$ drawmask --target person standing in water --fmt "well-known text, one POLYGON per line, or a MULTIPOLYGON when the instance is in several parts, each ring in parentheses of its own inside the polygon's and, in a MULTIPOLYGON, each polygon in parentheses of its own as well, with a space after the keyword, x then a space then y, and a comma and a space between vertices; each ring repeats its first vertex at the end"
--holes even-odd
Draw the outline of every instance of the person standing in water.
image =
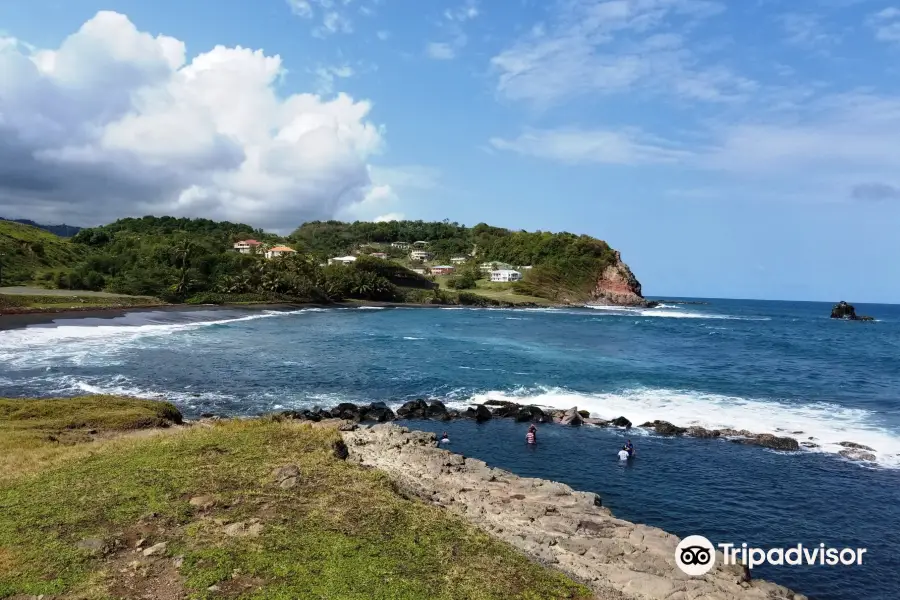
POLYGON ((634 447, 630 439, 625 442, 626 443, 624 447, 627 451, 630 457, 634 455, 634 447))
POLYGON ((526 444, 536 444, 536 427, 532 424, 530 426, 526 435, 526 444))
POLYGON ((451 442, 450 441, 447 432, 444 432, 441 437, 440 442, 442 444, 451 442))
POLYGON ((630 455, 629 451, 628 451, 626 446, 622 446, 624 447, 618 452, 618 456, 621 461, 626 461, 629 459, 630 455))

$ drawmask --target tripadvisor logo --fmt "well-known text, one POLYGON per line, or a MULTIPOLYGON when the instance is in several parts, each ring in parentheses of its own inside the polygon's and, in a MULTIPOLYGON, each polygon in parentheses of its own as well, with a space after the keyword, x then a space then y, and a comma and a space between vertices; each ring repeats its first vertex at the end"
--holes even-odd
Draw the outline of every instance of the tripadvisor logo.
POLYGON ((715 566, 715 549, 713 545, 707 538, 697 535, 693 535, 685 538, 677 545, 675 552, 675 558, 677 566, 685 573, 692 576, 700 576, 710 571, 715 566))
MULTIPOLYGON (((807 546, 801 543, 789 548, 771 548, 767 550, 755 547, 750 547, 745 542, 739 545, 732 543, 719 543, 717 547, 722 550, 723 565, 742 565, 749 570, 764 564, 779 566, 822 565, 827 566, 848 565, 863 565, 863 556, 868 550, 864 548, 843 548, 827 547, 823 542, 817 545, 807 546)), ((686 574, 692 576, 701 576, 712 570, 716 561, 716 547, 706 537, 693 535, 682 540, 677 546, 675 552, 676 565, 686 574)))

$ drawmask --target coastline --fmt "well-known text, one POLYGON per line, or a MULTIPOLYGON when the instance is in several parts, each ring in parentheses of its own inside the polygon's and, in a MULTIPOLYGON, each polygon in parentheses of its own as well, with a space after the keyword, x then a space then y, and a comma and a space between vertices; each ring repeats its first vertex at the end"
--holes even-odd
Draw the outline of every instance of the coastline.
POLYGON ((741 565, 723 565, 723 555, 718 551, 716 568, 701 577, 690 577, 676 568, 675 551, 680 538, 660 529, 616 518, 595 493, 576 491, 562 483, 536 478, 523 478, 504 470, 491 467, 484 462, 438 448, 435 435, 387 423, 361 428, 345 421, 343 436, 352 462, 385 472, 394 482, 400 493, 440 507, 464 518, 493 537, 512 545, 534 561, 559 570, 590 587, 598 599, 665 598, 708 598, 718 600, 806 600, 804 596, 774 583, 750 578, 741 565))

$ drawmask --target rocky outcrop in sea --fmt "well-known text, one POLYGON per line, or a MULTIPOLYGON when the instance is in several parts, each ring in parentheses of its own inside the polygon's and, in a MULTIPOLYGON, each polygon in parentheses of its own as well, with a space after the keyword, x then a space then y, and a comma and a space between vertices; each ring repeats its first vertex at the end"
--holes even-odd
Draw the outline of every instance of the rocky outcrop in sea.
POLYGON ((634 600, 703 598, 711 600, 805 600, 805 597, 773 583, 749 578, 741 566, 724 566, 719 553, 716 568, 701 577, 690 577, 676 568, 675 551, 679 538, 659 529, 618 519, 602 505, 600 497, 593 493, 576 491, 564 484, 540 479, 523 478, 506 471, 490 467, 486 463, 437 448, 434 434, 412 431, 394 424, 380 424, 342 433, 352 461, 381 470, 389 475, 401 493, 424 500, 458 514, 491 535, 512 545, 533 559, 558 569, 590 586, 598 599, 634 600))
POLYGON ((645 307, 656 306, 656 302, 648 301, 642 296, 641 285, 628 266, 622 260, 619 252, 615 250, 615 262, 604 269, 599 278, 592 292, 590 301, 592 304, 605 305, 632 306, 645 307))
POLYGON ((844 301, 841 301, 833 306, 830 318, 835 319, 867 321, 872 321, 875 319, 870 316, 857 315, 854 306, 844 301))

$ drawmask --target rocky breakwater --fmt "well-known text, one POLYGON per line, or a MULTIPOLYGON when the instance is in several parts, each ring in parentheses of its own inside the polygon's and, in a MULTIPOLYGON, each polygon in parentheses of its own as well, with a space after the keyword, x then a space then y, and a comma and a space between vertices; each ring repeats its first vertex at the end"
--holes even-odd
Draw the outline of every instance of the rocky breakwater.
POLYGON ((835 319, 862 321, 874 321, 874 318, 870 316, 858 315, 857 314, 854 306, 844 301, 841 301, 834 305, 831 312, 830 318, 835 319))
POLYGON ((422 499, 458 514, 490 534, 512 545, 533 559, 554 567, 592 587, 598 599, 721 600, 742 599, 753 600, 806 599, 783 587, 762 580, 748 580, 741 566, 722 566, 721 555, 715 569, 701 577, 688 577, 675 566, 675 550, 680 539, 659 529, 615 518, 594 493, 576 491, 563 484, 545 480, 519 477, 509 472, 489 467, 486 463, 437 448, 434 434, 412 431, 393 424, 381 424, 342 433, 352 461, 382 470, 390 476, 401 493, 422 499))
POLYGON ((642 295, 641 285, 628 266, 621 259, 620 253, 615 251, 615 262, 605 267, 601 273, 591 294, 590 300, 591 304, 647 307, 656 306, 656 302, 646 300, 642 295))

